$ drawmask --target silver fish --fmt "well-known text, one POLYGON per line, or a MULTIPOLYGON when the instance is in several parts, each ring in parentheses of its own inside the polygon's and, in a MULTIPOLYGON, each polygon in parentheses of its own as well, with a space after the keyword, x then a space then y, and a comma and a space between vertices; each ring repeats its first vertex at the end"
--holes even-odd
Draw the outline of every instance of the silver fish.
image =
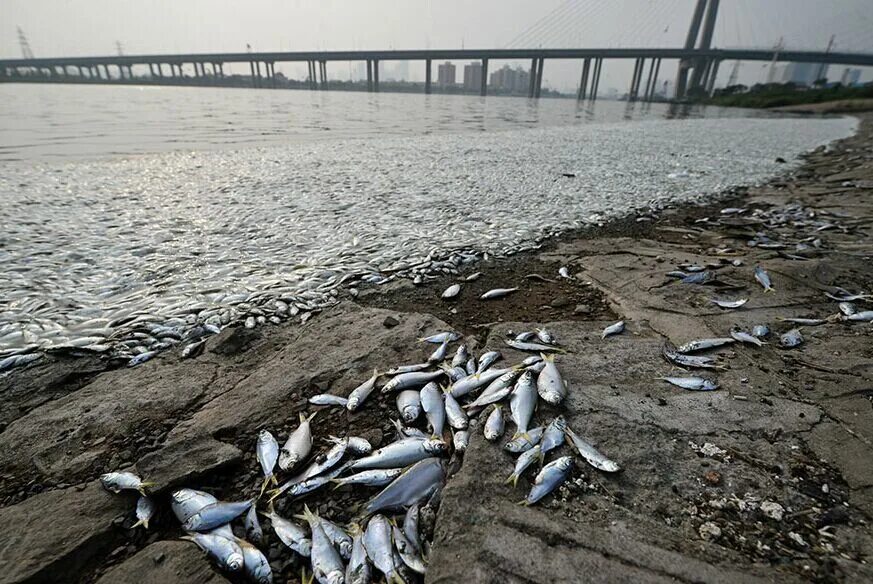
POLYGON ((450 427, 457 430, 463 430, 467 428, 469 422, 466 414, 457 401, 451 394, 448 389, 444 389, 443 394, 445 414, 450 427))
POLYGON ((234 538, 242 553, 244 561, 244 571, 250 581, 259 584, 272 584, 273 580, 272 569, 267 559, 259 549, 247 541, 238 538, 234 538))
POLYGON ((404 580, 398 574, 394 559, 392 541, 392 528, 387 518, 378 514, 370 518, 363 536, 364 546, 369 557, 377 569, 383 573, 388 584, 404 580))
POLYGON ((310 424, 315 414, 315 412, 307 418, 301 412, 299 415, 300 422, 298 427, 289 437, 279 453, 278 462, 280 469, 287 470, 307 458, 311 450, 313 441, 310 424))
POLYGON ((347 407, 348 400, 344 397, 330 394, 319 394, 309 398, 309 403, 313 405, 324 406, 336 406, 347 407))
POLYGON ((512 419, 517 427, 515 436, 525 434, 537 404, 537 388, 534 386, 533 375, 530 371, 524 372, 516 383, 513 391, 510 397, 510 410, 512 419))
POLYGON ((445 467, 441 460, 431 457, 424 459, 409 467, 396 479, 371 500, 365 507, 366 513, 371 514, 385 510, 396 509, 409 506, 425 500, 442 487, 445 481, 445 467))
POLYGON ((572 470, 573 464, 573 459, 569 456, 565 456, 555 460, 544 466, 535 479, 534 484, 524 503, 526 505, 532 505, 539 501, 560 486, 569 476, 572 470))
POLYGON ((515 349, 523 351, 528 351, 540 353, 547 352, 556 352, 563 353, 565 351, 559 347, 535 342, 521 342, 513 339, 504 341, 507 345, 515 349))
POLYGON ((498 439, 503 435, 505 428, 505 424, 501 406, 500 405, 496 405, 488 417, 484 426, 484 435, 487 440, 494 441, 498 439))
POLYGON ((480 296, 480 299, 484 300, 501 298, 509 294, 519 290, 519 288, 496 288, 498 289, 493 289, 486 292, 480 296))
POLYGON ((737 329, 732 329, 730 332, 731 337, 737 341, 743 343, 753 344, 760 347, 764 344, 760 339, 753 335, 737 329))
POLYGON ((375 384, 379 376, 378 370, 374 369, 372 376, 351 391, 347 399, 346 408, 351 412, 357 411, 363 404, 375 388, 375 384))
POLYGON ((561 446, 564 442, 564 435, 567 425, 565 418, 559 415, 546 427, 541 443, 541 458, 550 451, 561 446))
POLYGON ((156 351, 147 351, 136 356, 131 359, 128 363, 128 367, 134 367, 143 363, 155 357, 159 353, 156 351))
POLYGON ((705 350, 707 350, 734 343, 736 341, 731 338, 714 338, 710 339, 700 339, 689 342, 682 345, 677 348, 677 352, 684 354, 705 350))
POLYGON ((460 284, 453 284, 444 290, 441 296, 444 299, 451 299, 456 297, 459 293, 461 289, 460 284))
POLYGON ((619 334, 624 331, 625 325, 624 321, 619 321, 605 328, 602 332, 601 338, 604 339, 608 336, 619 334))
POLYGON ((517 334, 514 338, 515 341, 521 342, 525 342, 532 341, 538 338, 536 331, 525 331, 517 334))
POLYGON ((470 436, 470 432, 467 430, 457 430, 453 435, 453 445, 456 452, 461 452, 465 451, 469 443, 470 436))
POLYGON ((854 305, 849 302, 840 302, 838 306, 841 313, 845 316, 849 316, 855 314, 857 311, 854 305))
POLYGON ((415 390, 404 390, 397 394, 396 402, 397 408, 404 422, 408 424, 412 423, 419 417, 421 410, 420 392, 415 390))
POLYGON ((394 546, 404 564, 416 573, 424 575, 427 571, 427 567, 424 561, 420 556, 414 545, 407 539, 402 529, 392 522, 392 533, 394 546))
POLYGON ((342 558, 325 532, 319 517, 315 515, 305 506, 304 515, 309 524, 312 536, 310 560, 314 576, 320 584, 343 584, 345 569, 342 558))
POLYGON ((384 468, 396 468, 406 466, 430 457, 442 455, 447 449, 446 443, 438 439, 405 438, 377 450, 370 455, 353 461, 349 466, 349 470, 360 470, 384 468))
POLYGON ((770 330, 768 326, 764 325, 755 325, 752 330, 752 335, 758 338, 762 338, 766 337, 770 334, 770 330))
POLYGON ((477 373, 478 369, 477 363, 475 358, 471 356, 467 361, 465 365, 465 371, 470 375, 477 373))
POLYGON ((549 331, 543 328, 544 329, 536 329, 536 333, 537 339, 541 342, 551 345, 555 345, 557 342, 556 337, 549 331))
POLYGON ((188 344, 183 349, 180 357, 184 359, 195 358, 201 354, 202 354, 206 343, 206 339, 200 341, 188 344))
POLYGON ((22 366, 40 359, 42 355, 38 353, 30 353, 32 354, 13 355, 0 360, 0 372, 22 366))
POLYGON ((100 476, 100 480, 105 489, 117 494, 123 490, 134 490, 139 491, 142 495, 146 494, 145 489, 154 485, 154 483, 143 482, 141 478, 131 472, 124 471, 120 472, 114 472, 106 473, 100 476))
POLYGON ((846 317, 846 320, 856 322, 869 322, 873 321, 873 311, 864 311, 860 312, 857 312, 846 317))
MULTIPOLYGON (((554 356, 543 354, 542 356, 545 364, 543 369, 539 374, 537 378, 537 390, 541 398, 552 405, 557 405, 561 403, 566 396, 567 392, 566 382, 562 378, 554 362, 554 356)), ((531 373, 530 371, 525 373, 531 373)))
POLYGON ((441 367, 445 372, 451 383, 454 383, 463 379, 469 375, 465 369, 460 367, 450 367, 443 364, 441 367))
POLYGON ((504 449, 509 452, 516 454, 519 454, 528 450, 540 442, 544 432, 544 427, 538 427, 528 431, 526 434, 517 435, 504 445, 504 449))
POLYGON ((764 289, 765 292, 774 292, 769 275, 762 267, 756 265, 754 272, 754 277, 764 289))
POLYGON ((190 517, 197 514, 200 510, 208 505, 218 502, 217 498, 208 493, 191 489, 184 488, 174 491, 171 495, 171 508, 176 517, 181 523, 185 523, 190 517))
POLYGON ((568 426, 565 430, 565 434, 569 438, 570 443, 585 460, 592 466, 602 471, 611 473, 620 471, 621 469, 619 465, 601 453, 590 444, 580 437, 568 426))
POLYGON ((271 506, 269 512, 264 515, 269 518, 274 531, 282 543, 303 557, 309 557, 311 552, 311 541, 303 527, 278 515, 271 506))
POLYGON ((477 371, 475 372, 479 373, 483 372, 489 368, 493 363, 502 358, 501 352, 497 351, 490 351, 481 355, 478 362, 477 371))
POLYGON ((135 513, 137 521, 131 528, 135 528, 141 525, 146 529, 148 529, 150 520, 154 515, 156 511, 156 507, 152 499, 142 494, 137 501, 135 513))
POLYGON ((461 338, 460 334, 453 331, 446 332, 442 332, 432 335, 428 337, 418 339, 419 341, 424 342, 439 344, 447 340, 451 342, 455 341, 461 338))
POLYGON ((347 452, 356 455, 369 455, 372 451, 372 446, 368 440, 362 437, 351 436, 346 438, 340 438, 333 436, 329 436, 328 441, 334 444, 341 444, 345 440, 347 447, 347 452))
POLYGON ((404 534, 409 542, 412 544, 416 552, 421 554, 422 550, 419 534, 419 511, 420 507, 419 503, 415 503, 408 508, 404 518, 403 527, 404 534))
POLYGON ((233 573, 241 571, 244 566, 244 558, 243 553, 239 545, 233 540, 219 535, 213 534, 193 533, 181 537, 182 540, 191 541, 207 553, 210 558, 221 568, 226 571, 233 573))
POLYGON ((673 385, 684 389, 698 391, 710 391, 718 389, 718 384, 712 380, 700 377, 692 376, 682 377, 673 376, 669 377, 662 377, 657 379, 665 381, 673 385))
POLYGON ((293 497, 297 497, 302 496, 320 488, 328 483, 337 476, 347 469, 350 463, 337 466, 322 474, 318 474, 302 480, 296 477, 284 483, 279 487, 269 492, 270 496, 270 502, 286 492, 293 497))
POLYGON ((729 309, 733 309, 738 308, 744 305, 748 302, 747 297, 743 299, 731 300, 711 299, 710 301, 715 304, 721 308, 729 309))
POLYGON ((264 480, 261 487, 261 495, 269 482, 276 484, 274 471, 279 455, 279 448, 278 443, 272 434, 267 430, 260 430, 258 437, 256 451, 258 461, 262 469, 264 476, 264 480))
POLYGON ((448 351, 448 341, 445 341, 432 353, 428 359, 428 362, 433 363, 437 363, 442 362, 446 358, 448 351))
POLYGON ((531 355, 523 360, 519 366, 526 368, 537 364, 542 362, 544 360, 538 355, 531 355))
POLYGON ((825 324, 828 322, 827 319, 803 318, 787 318, 777 317, 777 320, 784 322, 788 322, 802 326, 817 326, 825 324))
MULTIPOLYGON (((318 517, 326 535, 338 550, 342 558, 348 560, 351 556, 353 545, 353 540, 346 531, 336 524, 323 517, 318 517)), ((307 519, 304 517, 299 518, 307 519)))
POLYGON ((220 501, 206 506, 185 521, 182 527, 187 531, 205 532, 231 522, 232 520, 246 512, 252 505, 253 501, 231 502, 224 502, 220 501))
POLYGON ((494 380, 510 372, 514 371, 514 369, 492 369, 494 368, 468 376, 452 384, 449 389, 454 398, 458 398, 468 394, 477 389, 490 383, 494 380))
POLYGON ((383 486, 389 483, 399 476, 403 470, 402 468, 394 468, 392 469, 376 469, 364 471, 347 477, 333 479, 333 481, 338 487, 353 484, 357 484, 367 486, 383 486))
POLYGON ((451 363, 451 367, 461 367, 465 366, 467 361, 469 358, 469 353, 465 344, 461 344, 457 349, 451 363))
POLYGON ((803 343, 804 339, 801 333, 798 329, 793 329, 781 335, 780 340, 780 345, 784 347, 789 348, 795 347, 800 345, 803 343))
POLYGON ((445 374, 442 370, 434 372, 419 372, 403 373, 392 378, 389 382, 385 384, 381 390, 383 394, 398 390, 408 389, 416 387, 420 387, 428 383, 437 379, 445 374))
POLYGON ((257 513, 255 505, 252 505, 247 512, 244 521, 244 525, 246 536, 249 540, 255 543, 260 543, 263 538, 263 531, 257 517, 257 513))
POLYGON ((419 364, 405 365, 395 367, 385 372, 385 375, 392 376, 407 373, 420 372, 432 367, 432 363, 423 363, 419 364))
POLYGON ((397 432, 397 439, 400 440, 404 438, 415 438, 423 440, 427 440, 430 436, 417 428, 404 426, 397 420, 391 420, 397 432))
POLYGON ((469 282, 477 280, 483 274, 480 272, 476 272, 466 277, 464 281, 469 282))
POLYGON ((427 417, 433 436, 438 437, 443 435, 446 417, 445 403, 439 388, 434 382, 429 382, 420 392, 420 397, 422 409, 427 417))
POLYGON ((359 525, 353 523, 351 530, 353 541, 352 553, 346 568, 345 579, 345 584, 371 584, 372 580, 372 572, 369 560, 363 542, 363 533, 359 525))
POLYGON ((843 289, 841 295, 837 296, 826 292, 825 295, 829 298, 836 301, 842 301, 851 302, 859 300, 865 300, 873 298, 870 294, 865 293, 861 292, 856 294, 851 294, 844 290, 843 289))
POLYGON ((542 460, 543 456, 541 445, 537 444, 520 455, 517 460, 513 471, 507 479, 506 483, 512 483, 513 487, 517 486, 517 482, 526 469, 530 467, 535 461, 542 460))
POLYGON ((292 483, 304 481, 308 479, 319 475, 335 467, 336 465, 345 455, 348 448, 348 438, 341 438, 336 440, 330 449, 325 453, 316 457, 314 461, 302 472, 288 481, 292 483))
POLYGON ((561 267, 558 272, 561 277, 568 279, 572 279, 573 277, 569 272, 568 268, 566 267, 561 267))

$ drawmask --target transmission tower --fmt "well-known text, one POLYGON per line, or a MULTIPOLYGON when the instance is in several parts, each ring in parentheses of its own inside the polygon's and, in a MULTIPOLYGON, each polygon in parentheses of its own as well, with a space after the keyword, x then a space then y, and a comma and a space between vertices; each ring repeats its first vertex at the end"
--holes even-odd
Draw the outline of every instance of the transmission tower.
POLYGON ((32 51, 28 41, 21 27, 17 27, 18 40, 19 42, 23 58, 26 59, 34 59, 34 55, 32 51))

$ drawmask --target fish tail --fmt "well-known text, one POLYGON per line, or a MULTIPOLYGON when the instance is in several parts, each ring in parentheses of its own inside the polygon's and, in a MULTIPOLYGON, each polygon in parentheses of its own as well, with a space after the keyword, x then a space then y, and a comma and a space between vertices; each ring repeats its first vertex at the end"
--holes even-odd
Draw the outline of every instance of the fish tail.
POLYGON ((130 529, 132 530, 142 525, 146 529, 148 529, 148 519, 141 519, 132 525, 130 529))
POLYGON ((546 353, 540 353, 540 356, 544 361, 549 362, 553 362, 554 360, 554 356, 546 353))
POLYGON ((305 421, 307 422, 311 422, 314 418, 318 412, 319 411, 315 411, 307 417, 305 417, 301 412, 301 422, 305 421))
POLYGON ((314 573, 307 577, 307 571, 304 566, 301 570, 301 584, 313 584, 314 578, 314 573))
POLYGON ((530 503, 528 503, 527 499, 515 503, 518 505, 527 507, 530 506, 530 503))
POLYGON ((150 488, 155 486, 158 484, 155 482, 141 482, 140 486, 137 490, 143 495, 147 495, 147 493, 145 492, 147 488, 150 488))
POLYGON ((267 492, 270 498, 269 497, 268 502, 271 506, 272 505, 274 500, 279 497, 282 493, 281 489, 279 488, 275 488, 277 489, 272 489, 268 491, 267 492))
POLYGON ((272 477, 268 476, 263 479, 259 493, 257 498, 259 499, 263 496, 267 486, 271 481, 272 477))
POLYGON ((515 472, 513 472, 506 480, 504 483, 505 484, 513 483, 512 484, 515 489, 518 481, 518 477, 515 472))
POLYGON ((343 486, 346 483, 341 479, 330 479, 330 481, 328 482, 335 483, 333 489, 334 490, 335 490, 343 486))

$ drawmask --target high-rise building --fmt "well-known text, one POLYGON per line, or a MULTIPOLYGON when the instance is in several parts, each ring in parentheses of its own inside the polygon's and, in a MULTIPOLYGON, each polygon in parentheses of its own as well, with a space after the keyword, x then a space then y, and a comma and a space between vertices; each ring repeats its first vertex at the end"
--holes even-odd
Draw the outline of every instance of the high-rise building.
POLYGON ((464 88, 467 90, 480 90, 482 81, 482 64, 478 61, 474 61, 464 66, 464 88))
POLYGON ((855 68, 845 68, 845 69, 842 75, 840 83, 845 86, 851 86, 858 85, 860 80, 861 73, 861 69, 855 68))
POLYGON ((530 77, 529 72, 519 67, 512 68, 508 65, 504 65, 503 67, 493 72, 490 77, 490 84, 495 91, 506 93, 525 93, 528 89, 530 77))
POLYGON ((397 81, 410 81, 409 72, 409 61, 404 61, 397 62, 396 71, 397 81))
POLYGON ((447 61, 438 66, 438 73, 437 82, 440 87, 445 87, 454 86, 456 82, 456 69, 455 65, 447 61))
POLYGON ((783 76, 783 82, 786 83, 790 82, 799 85, 811 86, 818 80, 827 77, 828 66, 817 63, 793 63, 786 64, 783 76))

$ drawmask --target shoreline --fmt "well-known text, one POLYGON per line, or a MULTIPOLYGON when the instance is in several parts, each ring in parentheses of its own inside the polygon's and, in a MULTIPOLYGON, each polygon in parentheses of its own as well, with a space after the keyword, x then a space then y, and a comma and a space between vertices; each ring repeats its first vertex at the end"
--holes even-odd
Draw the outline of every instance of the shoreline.
MULTIPOLYGON (((464 333, 471 349, 498 348, 511 360, 500 340, 508 328, 547 324, 572 351, 558 362, 572 389, 565 416, 623 464, 624 472, 613 478, 578 467, 572 484, 544 505, 524 510, 513 505, 522 494, 502 484, 513 463, 475 431, 462 466, 448 482, 436 526, 429 582, 492 581, 495 573, 510 581, 571 581, 575 570, 597 568, 603 580, 627 578, 722 581, 791 580, 847 581, 869 576, 873 539, 865 527, 873 514, 873 477, 868 464, 873 436, 864 384, 871 379, 862 337, 871 338, 870 326, 841 324, 803 329, 808 342, 796 351, 734 347, 722 353, 721 390, 705 396, 682 393, 651 380, 670 371, 658 356, 663 339, 679 342, 698 336, 723 336, 731 324, 763 318, 782 333, 776 315, 821 316, 837 307, 808 283, 873 291, 869 269, 863 271, 871 237, 862 231, 873 215, 873 116, 865 115, 853 136, 809 154, 798 168, 767 183, 714 195, 707 205, 664 210, 644 224, 630 217, 560 235, 535 250, 476 264, 462 273, 483 272, 452 304, 438 298, 455 276, 447 275, 419 288, 406 280, 365 288, 302 325, 228 329, 207 341, 206 353, 193 361, 180 361, 174 350, 132 369, 102 370, 93 359, 36 364, 0 379, 4 402, 0 430, 0 524, 8 534, 39 509, 51 510, 45 522, 14 538, 0 555, 12 567, 0 582, 40 581, 54 570, 67 569, 73 582, 134 581, 142 569, 167 569, 144 561, 160 552, 190 562, 198 571, 172 581, 222 581, 192 546, 172 541, 180 534, 171 517, 160 517, 150 533, 132 530, 132 503, 114 499, 93 484, 100 472, 131 466, 161 478, 163 490, 177 484, 208 488, 227 500, 245 494, 255 482, 254 440, 261 426, 283 434, 295 426, 298 411, 315 411, 305 397, 326 391, 345 394, 375 368, 427 357, 416 337, 450 326, 464 333), (803 262, 780 257, 779 251, 738 247, 747 227, 698 222, 704 215, 716 219, 725 204, 778 209, 794 197, 816 211, 849 209, 855 217, 831 216, 840 228, 823 230, 824 251, 803 262), (707 306, 710 291, 666 281, 663 274, 679 262, 714 260, 717 246, 731 246, 743 266, 724 266, 717 271, 745 287, 751 306, 729 313, 707 306), (754 262, 767 262, 778 293, 764 296, 748 276, 754 262), (523 288, 506 299, 485 303, 475 299, 482 290, 511 285, 523 288), (623 317, 629 330, 609 343, 598 342, 600 329, 623 317), (786 510, 779 522, 760 514, 760 501, 776 501, 786 510), (76 505, 92 512, 87 521, 72 511, 76 505), (557 278, 562 264, 578 279, 557 278), (535 273, 553 281, 524 278, 535 273)), ((388 442, 393 401, 376 395, 360 414, 323 408, 314 421, 316 435, 359 433, 376 444, 388 442)), ((341 490, 314 499, 334 518, 346 522, 369 493, 341 490)), ((277 582, 296 582, 297 566, 271 542, 269 558, 279 565, 277 582)))

